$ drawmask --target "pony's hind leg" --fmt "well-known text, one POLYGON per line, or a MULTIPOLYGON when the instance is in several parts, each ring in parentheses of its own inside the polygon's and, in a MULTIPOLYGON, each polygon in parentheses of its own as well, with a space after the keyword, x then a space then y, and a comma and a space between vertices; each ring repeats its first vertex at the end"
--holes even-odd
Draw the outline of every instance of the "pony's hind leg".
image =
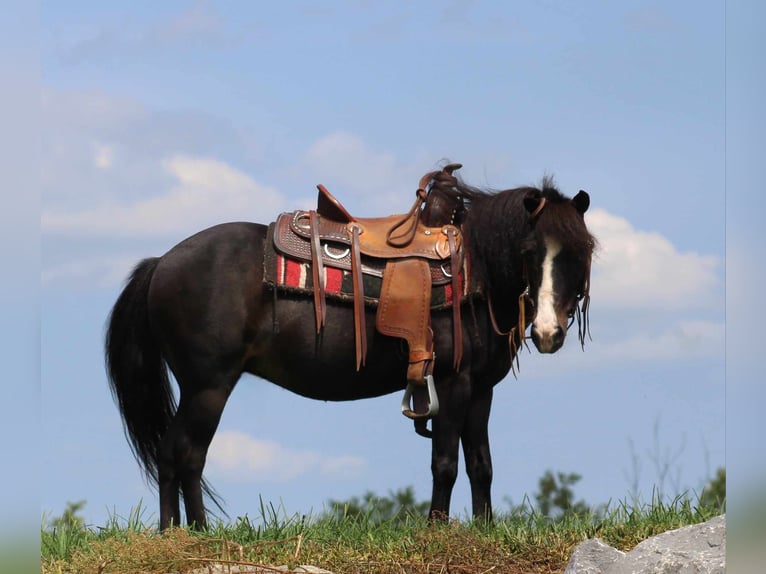
POLYGON ((158 462, 158 484, 160 508, 160 529, 163 530, 172 526, 180 526, 181 520, 179 499, 180 491, 180 480, 177 473, 174 452, 174 447, 180 426, 176 423, 177 415, 160 443, 158 462))
POLYGON ((204 388, 182 388, 181 396, 176 416, 162 443, 162 459, 166 463, 160 468, 166 472, 161 474, 160 493, 161 528, 166 528, 171 520, 178 525, 180 521, 180 511, 178 503, 179 486, 183 495, 187 524, 199 529, 204 529, 207 524, 204 502, 205 487, 202 476, 208 450, 225 405, 234 383, 228 382, 204 388))

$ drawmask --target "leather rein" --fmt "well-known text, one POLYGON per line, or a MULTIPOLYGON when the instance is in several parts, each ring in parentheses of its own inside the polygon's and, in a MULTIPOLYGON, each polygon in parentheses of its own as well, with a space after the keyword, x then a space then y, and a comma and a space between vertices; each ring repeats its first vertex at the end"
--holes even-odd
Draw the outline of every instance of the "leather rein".
MULTIPOLYGON (((526 306, 528 302, 534 308, 534 302, 530 296, 530 285, 528 275, 526 259, 522 259, 522 274, 526 287, 518 297, 519 317, 517 324, 512 327, 507 331, 503 331, 498 325, 493 308, 491 293, 487 292, 487 301, 490 320, 493 329, 496 334, 500 336, 508 336, 511 357, 516 359, 516 367, 514 368, 513 360, 511 366, 515 376, 515 368, 519 367, 518 350, 519 343, 521 343, 528 347, 526 341, 526 306), (519 342, 518 344, 516 340, 516 334, 518 334, 519 342)), ((532 223, 541 213, 546 205, 547 200, 543 197, 538 205, 528 218, 528 223, 532 223)))

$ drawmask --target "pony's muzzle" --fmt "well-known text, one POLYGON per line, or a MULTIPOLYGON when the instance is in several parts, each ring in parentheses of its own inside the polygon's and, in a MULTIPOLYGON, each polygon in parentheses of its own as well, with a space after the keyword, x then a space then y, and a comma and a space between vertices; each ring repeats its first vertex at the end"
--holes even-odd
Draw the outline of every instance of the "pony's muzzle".
POLYGON ((531 334, 534 345, 540 353, 554 353, 561 348, 565 340, 566 332, 561 326, 557 325, 552 329, 539 329, 534 323, 531 328, 531 334))

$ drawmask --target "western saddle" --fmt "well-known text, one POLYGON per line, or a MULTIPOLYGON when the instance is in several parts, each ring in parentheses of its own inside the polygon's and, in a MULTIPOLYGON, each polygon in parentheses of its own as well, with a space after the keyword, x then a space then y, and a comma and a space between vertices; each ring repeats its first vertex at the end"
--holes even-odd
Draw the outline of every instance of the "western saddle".
POLYGON ((446 284, 451 285, 453 317, 453 366, 458 371, 462 357, 462 335, 460 301, 466 279, 463 272, 463 242, 459 222, 465 208, 462 196, 445 192, 443 187, 452 188, 458 183, 452 174, 461 164, 449 164, 441 170, 427 173, 420 179, 414 204, 407 214, 376 218, 359 218, 352 216, 326 188, 320 183, 316 210, 282 213, 275 222, 274 245, 278 252, 310 262, 317 333, 321 333, 326 313, 325 266, 343 269, 351 273, 353 288, 353 305, 357 371, 364 365, 367 351, 363 274, 383 276, 376 317, 376 328, 381 334, 406 339, 409 348, 406 390, 401 411, 411 419, 433 417, 439 409, 432 375, 434 356, 431 322, 431 290, 433 285, 446 284), (428 410, 417 413, 409 404, 414 390, 426 386, 428 393, 428 410))

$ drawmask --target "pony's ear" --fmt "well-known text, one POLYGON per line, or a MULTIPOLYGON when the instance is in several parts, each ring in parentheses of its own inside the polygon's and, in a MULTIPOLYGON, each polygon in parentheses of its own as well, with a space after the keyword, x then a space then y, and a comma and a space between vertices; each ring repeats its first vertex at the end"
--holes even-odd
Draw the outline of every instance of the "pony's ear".
POLYGON ((540 204, 542 200, 542 196, 534 194, 531 194, 524 197, 523 201, 525 208, 529 214, 533 214, 540 204))
POLYGON ((584 214, 589 207, 590 203, 590 199, 588 193, 583 190, 580 190, 571 201, 579 213, 584 214))

